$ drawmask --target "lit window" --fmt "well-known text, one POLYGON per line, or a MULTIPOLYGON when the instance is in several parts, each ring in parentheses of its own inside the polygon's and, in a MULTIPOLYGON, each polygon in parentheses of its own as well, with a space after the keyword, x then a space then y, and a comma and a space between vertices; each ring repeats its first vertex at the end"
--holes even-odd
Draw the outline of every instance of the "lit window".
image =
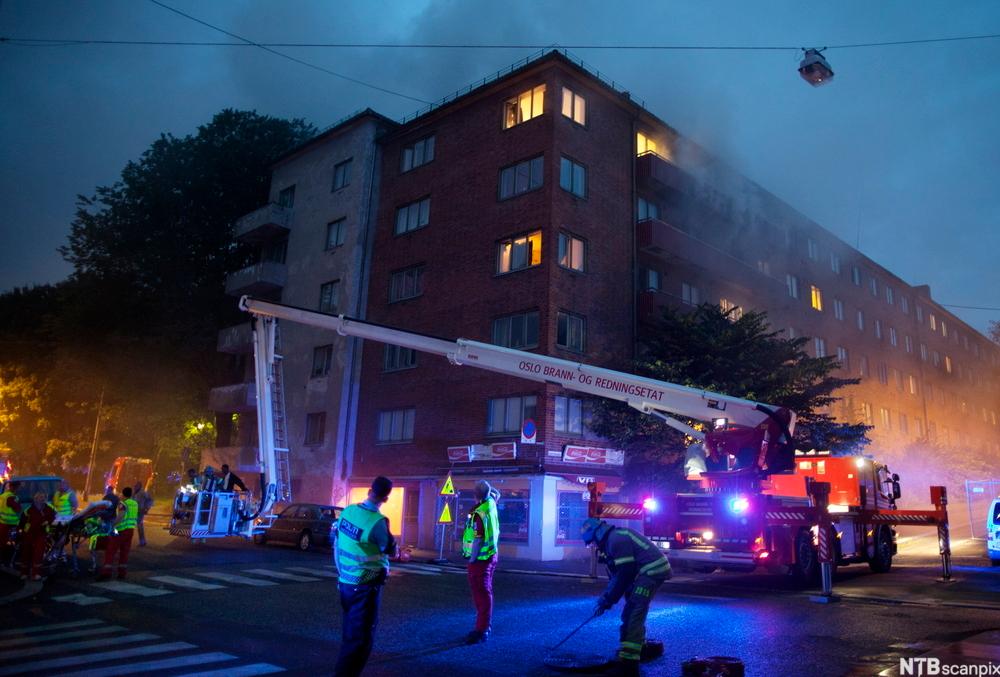
POLYGON ((337 292, 339 284, 339 280, 334 280, 321 285, 318 310, 323 313, 336 314, 337 306, 337 292))
POLYGON ((420 265, 393 272, 390 277, 389 294, 389 301, 392 302, 413 298, 422 295, 423 289, 423 278, 424 266, 420 265))
POLYGON ((894 303, 894 292, 891 286, 885 286, 885 294, 886 302, 891 305, 894 303))
POLYGON ((659 150, 656 142, 641 132, 637 132, 637 155, 641 155, 648 153, 658 154, 659 150))
POLYGON ((400 235, 420 228, 426 226, 429 222, 430 197, 407 204, 398 208, 396 217, 395 228, 395 234, 400 235))
POLYGON ((352 160, 349 159, 334 166, 334 172, 332 190, 335 191, 343 188, 349 185, 351 172, 352 160))
POLYGON ((539 338, 539 314, 536 310, 532 312, 521 313, 498 318, 493 321, 492 336, 492 342, 496 345, 518 349, 528 349, 537 347, 539 338))
POLYGON ((852 266, 852 282, 857 286, 861 286, 862 282, 861 281, 861 272, 859 266, 852 266))
POLYGON ((544 83, 505 101, 504 128, 507 129, 539 116, 543 114, 545 86, 544 83))
POLYGON ((542 250, 542 235, 540 230, 521 236, 499 242, 498 259, 498 273, 508 273, 541 264, 542 250))
POLYGON ((814 343, 815 355, 817 358, 826 356, 826 346, 824 338, 814 337, 814 343))
POLYGON ((637 221, 641 221, 649 219, 659 219, 660 217, 659 208, 657 204, 646 200, 646 199, 639 197, 637 200, 637 221))
POLYGON ((430 136, 419 140, 410 145, 403 147, 401 155, 401 171, 405 172, 433 161, 435 149, 435 136, 430 136))
POLYGON ((575 122, 582 125, 586 125, 586 103, 584 97, 563 86, 562 91, 562 115, 571 119, 575 122))
POLYGON ((325 434, 325 412, 320 412, 316 413, 308 413, 306 417, 305 437, 304 444, 312 446, 320 445, 323 443, 325 434))
POLYGON ((844 309, 843 302, 838 299, 834 299, 833 304, 834 315, 836 319, 840 320, 844 320, 844 309))
POLYGON ((735 321, 741 319, 743 315, 743 311, 742 307, 727 299, 723 298, 720 301, 720 307, 723 312, 727 314, 728 319, 735 321))
POLYGON ((908 376, 908 390, 911 395, 916 395, 918 391, 918 385, 917 378, 912 374, 908 376))
POLYGON ((644 275, 643 286, 645 291, 660 291, 661 287, 661 277, 659 271, 651 269, 647 269, 644 275))
POLYGON ((839 275, 841 271, 841 263, 839 255, 831 251, 830 256, 830 263, 832 272, 839 275))
POLYGON ((838 346, 837 351, 837 357, 841 368, 846 371, 850 371, 850 366, 849 351, 847 348, 838 346))
POLYGON ((499 194, 500 199, 504 199, 530 191, 542 186, 544 177, 544 164, 543 155, 501 169, 500 173, 499 194))
POLYGON ((390 344, 384 345, 383 364, 383 371, 388 372, 412 368, 417 365, 417 354, 415 350, 390 344))
POLYGON ((936 331, 937 327, 937 323, 935 315, 931 312, 929 315, 929 321, 930 327, 932 331, 936 331))
POLYGON ((811 289, 811 304, 812 308, 818 311, 823 311, 822 295, 821 290, 812 284, 811 289))
POLYGON ((874 424, 873 415, 872 405, 866 402, 862 402, 862 417, 865 424, 870 426, 874 424))
POLYGON ((330 250, 344 244, 344 234, 346 219, 343 218, 327 224, 327 228, 325 249, 330 250))
POLYGON ((487 433, 515 433, 520 432, 524 419, 535 419, 537 396, 492 398, 488 400, 488 410, 487 433))
POLYGON ((856 315, 856 321, 857 327, 860 331, 864 331, 865 325, 864 315, 862 310, 858 308, 856 315))
POLYGON ((786 283, 788 295, 793 298, 799 298, 798 281, 797 277, 788 273, 786 276, 786 283))
POLYGON ((700 302, 700 294, 698 288, 687 283, 682 283, 682 302, 688 305, 698 305, 700 302))
POLYGON ((326 345, 314 348, 311 372, 311 378, 327 376, 331 370, 333 349, 332 345, 326 345))
POLYGON ((562 157, 560 167, 560 187, 565 190, 579 197, 586 197, 587 191, 587 174, 586 167, 566 157, 562 157))
POLYGON ((558 243, 558 264, 563 267, 583 272, 586 268, 586 246, 585 241, 581 239, 566 233, 560 233, 558 243))
POLYGON ((951 374, 953 369, 952 362, 950 357, 946 355, 944 359, 945 369, 947 373, 951 374))
POLYGON ((377 442, 382 443, 404 442, 412 441, 414 434, 415 408, 407 408, 380 412, 378 420, 377 442))
POLYGON ((584 404, 582 399, 557 396, 554 399, 555 406, 554 427, 557 432, 576 434, 582 434, 584 431, 584 404))
POLYGON ((881 425, 887 430, 891 429, 891 417, 890 410, 884 407, 880 407, 880 415, 881 425))
POLYGON ((882 328, 881 321, 877 318, 874 322, 874 334, 876 339, 882 339, 882 328))
POLYGON ((913 343, 911 335, 904 335, 904 341, 905 351, 910 354, 914 353, 913 352, 913 343))
POLYGON ((585 318, 571 313, 559 312, 557 315, 557 335, 556 344, 559 347, 579 352, 585 351, 585 318))
POLYGON ((894 347, 898 345, 897 333, 894 327, 889 327, 889 339, 890 345, 894 346, 894 347))
POLYGON ((811 238, 807 238, 807 247, 808 257, 812 260, 817 261, 819 258, 819 248, 817 243, 811 238))

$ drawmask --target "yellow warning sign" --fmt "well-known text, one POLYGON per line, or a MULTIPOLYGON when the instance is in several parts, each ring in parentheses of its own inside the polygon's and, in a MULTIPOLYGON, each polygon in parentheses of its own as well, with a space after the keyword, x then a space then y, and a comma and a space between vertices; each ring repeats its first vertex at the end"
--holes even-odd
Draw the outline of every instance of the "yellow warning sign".
POLYGON ((449 524, 453 522, 453 520, 448 502, 445 500, 441 514, 438 520, 438 524, 449 524))
POLYGON ((449 472, 446 481, 440 492, 440 495, 445 496, 452 496, 456 494, 453 484, 452 478, 449 472))

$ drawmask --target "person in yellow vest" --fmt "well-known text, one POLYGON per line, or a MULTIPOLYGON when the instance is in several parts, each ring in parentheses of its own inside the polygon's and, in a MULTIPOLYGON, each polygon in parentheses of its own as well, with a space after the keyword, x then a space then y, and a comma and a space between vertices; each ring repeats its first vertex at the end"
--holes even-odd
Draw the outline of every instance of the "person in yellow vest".
POLYGON ((11 535, 17 528, 22 511, 22 507, 17 499, 17 492, 20 488, 20 481, 9 481, 0 496, 0 557, 4 566, 13 566, 14 549, 11 540, 11 535))
POLYGON ((73 516, 78 510, 79 504, 76 492, 71 489, 69 483, 66 479, 62 479, 58 489, 54 492, 52 504, 58 516, 63 518, 73 516))
POLYGON ((470 560, 467 569, 468 580, 477 614, 474 630, 469 633, 466 639, 467 644, 486 642, 492 631, 491 625, 493 606, 493 588, 492 583, 498 555, 499 523, 496 499, 497 493, 487 481, 481 480, 475 485, 474 493, 477 503, 468 516, 463 536, 463 557, 470 560))
POLYGON ((139 511, 138 503, 132 498, 132 487, 125 487, 122 491, 123 499, 119 507, 119 515, 113 526, 117 534, 113 531, 108 537, 104 562, 97 580, 102 581, 110 580, 116 556, 118 556, 117 575, 118 580, 126 579, 127 573, 127 564, 139 511))
POLYGON ((391 533, 388 518, 380 513, 379 506, 387 501, 392 489, 392 481, 380 475, 373 482, 364 502, 348 506, 342 511, 334 529, 335 538, 334 557, 339 574, 338 586, 343 614, 342 642, 334 674, 338 677, 354 677, 361 674, 372 649, 382 589, 389 572, 389 557, 395 554, 396 545, 391 533))

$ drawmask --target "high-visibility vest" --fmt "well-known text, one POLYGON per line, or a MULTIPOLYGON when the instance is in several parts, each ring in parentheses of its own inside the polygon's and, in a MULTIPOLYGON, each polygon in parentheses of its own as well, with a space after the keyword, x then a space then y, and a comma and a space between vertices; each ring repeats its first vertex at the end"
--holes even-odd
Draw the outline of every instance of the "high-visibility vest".
POLYGON ((122 501, 124 508, 124 516, 121 521, 117 524, 117 530, 122 531, 135 528, 137 524, 138 512, 139 511, 137 502, 131 498, 127 498, 122 501))
POLYGON ((383 580, 389 569, 388 555, 382 552, 377 544, 370 542, 369 537, 374 527, 387 518, 380 513, 366 508, 359 504, 353 504, 344 509, 337 523, 337 543, 335 553, 340 582, 351 585, 355 585, 383 580))
POLYGON ((8 490, 0 494, 0 524, 11 526, 15 526, 19 523, 20 516, 18 512, 7 505, 8 499, 17 496, 14 492, 8 490))
POLYGON ((70 492, 62 492, 57 490, 54 495, 52 504, 58 516, 68 516, 72 515, 72 507, 70 501, 70 492))
POLYGON ((475 560, 488 560, 497 553, 499 536, 499 522, 496 502, 491 497, 476 506, 469 514, 463 536, 463 555, 467 557, 473 557, 471 550, 475 538, 474 517, 478 514, 483 524, 484 532, 482 543, 479 553, 475 554, 475 560))

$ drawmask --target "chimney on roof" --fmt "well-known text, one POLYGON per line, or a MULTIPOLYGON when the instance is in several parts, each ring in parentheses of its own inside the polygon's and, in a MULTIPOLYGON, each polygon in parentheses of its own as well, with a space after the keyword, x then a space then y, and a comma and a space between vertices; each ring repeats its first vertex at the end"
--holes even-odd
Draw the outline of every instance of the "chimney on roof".
POLYGON ((928 284, 920 285, 914 287, 914 291, 918 294, 923 296, 931 300, 931 290, 928 284))

